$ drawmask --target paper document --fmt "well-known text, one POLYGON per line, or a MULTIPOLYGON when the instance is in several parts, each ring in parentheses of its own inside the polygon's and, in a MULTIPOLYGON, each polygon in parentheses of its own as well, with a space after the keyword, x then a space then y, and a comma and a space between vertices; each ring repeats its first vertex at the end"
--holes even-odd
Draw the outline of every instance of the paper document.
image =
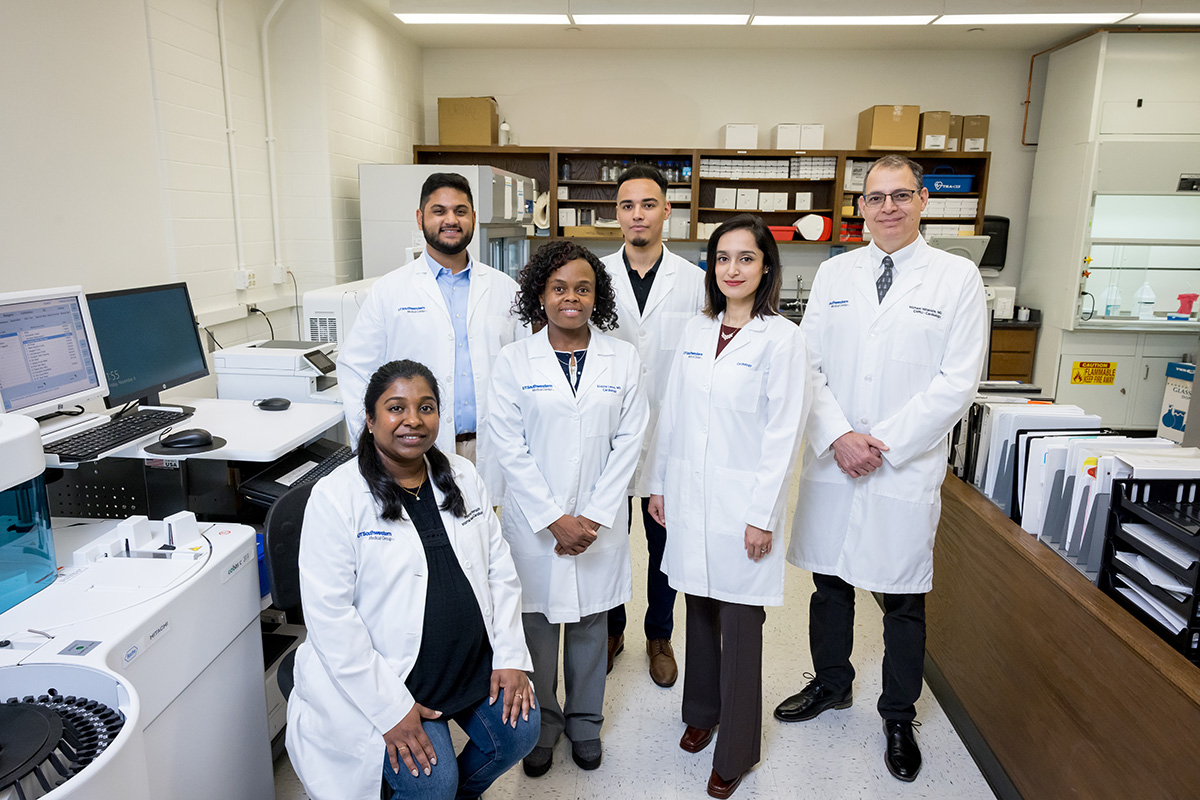
POLYGON ((1175 563, 1184 568, 1188 568, 1197 561, 1196 555, 1149 524, 1125 522, 1121 524, 1122 530, 1136 540, 1175 563))
POLYGON ((1146 557, 1137 554, 1120 551, 1116 551, 1113 556, 1119 563, 1123 564, 1144 577, 1154 585, 1168 592, 1181 603, 1191 594, 1191 588, 1186 584, 1178 580, 1174 575, 1146 557))
POLYGON ((1125 586, 1116 587, 1119 591, 1166 628, 1177 634, 1183 631, 1186 627, 1186 622, 1182 616, 1176 613, 1122 575, 1117 575, 1117 580, 1125 586), (1131 596, 1130 591, 1134 592, 1131 596))

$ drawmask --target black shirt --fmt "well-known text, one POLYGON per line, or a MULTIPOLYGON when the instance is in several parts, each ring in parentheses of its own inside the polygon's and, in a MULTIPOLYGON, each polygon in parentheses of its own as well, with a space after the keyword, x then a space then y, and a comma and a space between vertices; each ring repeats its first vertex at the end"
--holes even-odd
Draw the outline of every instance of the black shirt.
POLYGON ((659 257, 651 269, 642 277, 630 265, 627 253, 622 248, 622 254, 633 291, 637 300, 640 312, 644 312, 645 306, 652 288, 658 269, 662 262, 665 252, 665 247, 660 253, 659 257))
POLYGON ((410 491, 402 489, 402 504, 418 531, 427 560, 428 580, 420 649, 417 658, 405 684, 416 701, 425 707, 443 712, 443 719, 470 707, 489 696, 493 654, 478 602, 454 552, 440 515, 432 487, 427 479, 414 497, 410 491))

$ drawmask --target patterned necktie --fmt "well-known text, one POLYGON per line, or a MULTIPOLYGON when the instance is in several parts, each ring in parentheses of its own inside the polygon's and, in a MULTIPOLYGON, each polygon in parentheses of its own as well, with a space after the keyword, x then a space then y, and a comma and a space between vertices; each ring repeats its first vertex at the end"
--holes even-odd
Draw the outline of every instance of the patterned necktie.
POLYGON ((879 303, 883 303, 882 302, 893 282, 893 262, 890 256, 885 256, 882 261, 883 272, 876 282, 879 303))

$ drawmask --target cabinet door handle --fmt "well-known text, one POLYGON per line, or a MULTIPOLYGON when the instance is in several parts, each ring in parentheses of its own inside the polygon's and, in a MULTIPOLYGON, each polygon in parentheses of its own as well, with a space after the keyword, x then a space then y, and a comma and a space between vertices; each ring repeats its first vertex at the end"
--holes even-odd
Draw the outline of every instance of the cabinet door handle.
POLYGON ((1121 387, 1120 392, 1123 395, 1127 394, 1126 393, 1126 389, 1121 387))
POLYGON ((1148 363, 1145 367, 1144 380, 1148 380, 1149 374, 1149 367, 1148 363))

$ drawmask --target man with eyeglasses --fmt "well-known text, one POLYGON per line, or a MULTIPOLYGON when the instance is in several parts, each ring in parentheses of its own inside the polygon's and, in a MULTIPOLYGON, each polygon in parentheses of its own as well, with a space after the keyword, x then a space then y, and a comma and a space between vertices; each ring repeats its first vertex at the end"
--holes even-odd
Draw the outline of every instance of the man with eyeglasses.
POLYGON ((925 638, 924 595, 932 589, 932 553, 940 509, 940 488, 947 467, 948 435, 975 396, 987 346, 988 319, 982 282, 973 262, 930 247, 919 234, 920 216, 928 201, 920 166, 904 156, 888 154, 869 167, 858 207, 873 238, 869 245, 829 259, 818 269, 802 323, 809 345, 816 389, 806 434, 813 451, 805 458, 788 557, 790 563, 813 572, 815 591, 810 601, 809 636, 815 676, 800 692, 781 702, 774 716, 785 722, 808 721, 825 711, 850 707, 854 670, 851 664, 855 587, 884 595, 883 692, 877 704, 886 737, 885 763, 892 776, 912 782, 921 768, 921 754, 913 733, 917 699, 921 693, 925 638))

